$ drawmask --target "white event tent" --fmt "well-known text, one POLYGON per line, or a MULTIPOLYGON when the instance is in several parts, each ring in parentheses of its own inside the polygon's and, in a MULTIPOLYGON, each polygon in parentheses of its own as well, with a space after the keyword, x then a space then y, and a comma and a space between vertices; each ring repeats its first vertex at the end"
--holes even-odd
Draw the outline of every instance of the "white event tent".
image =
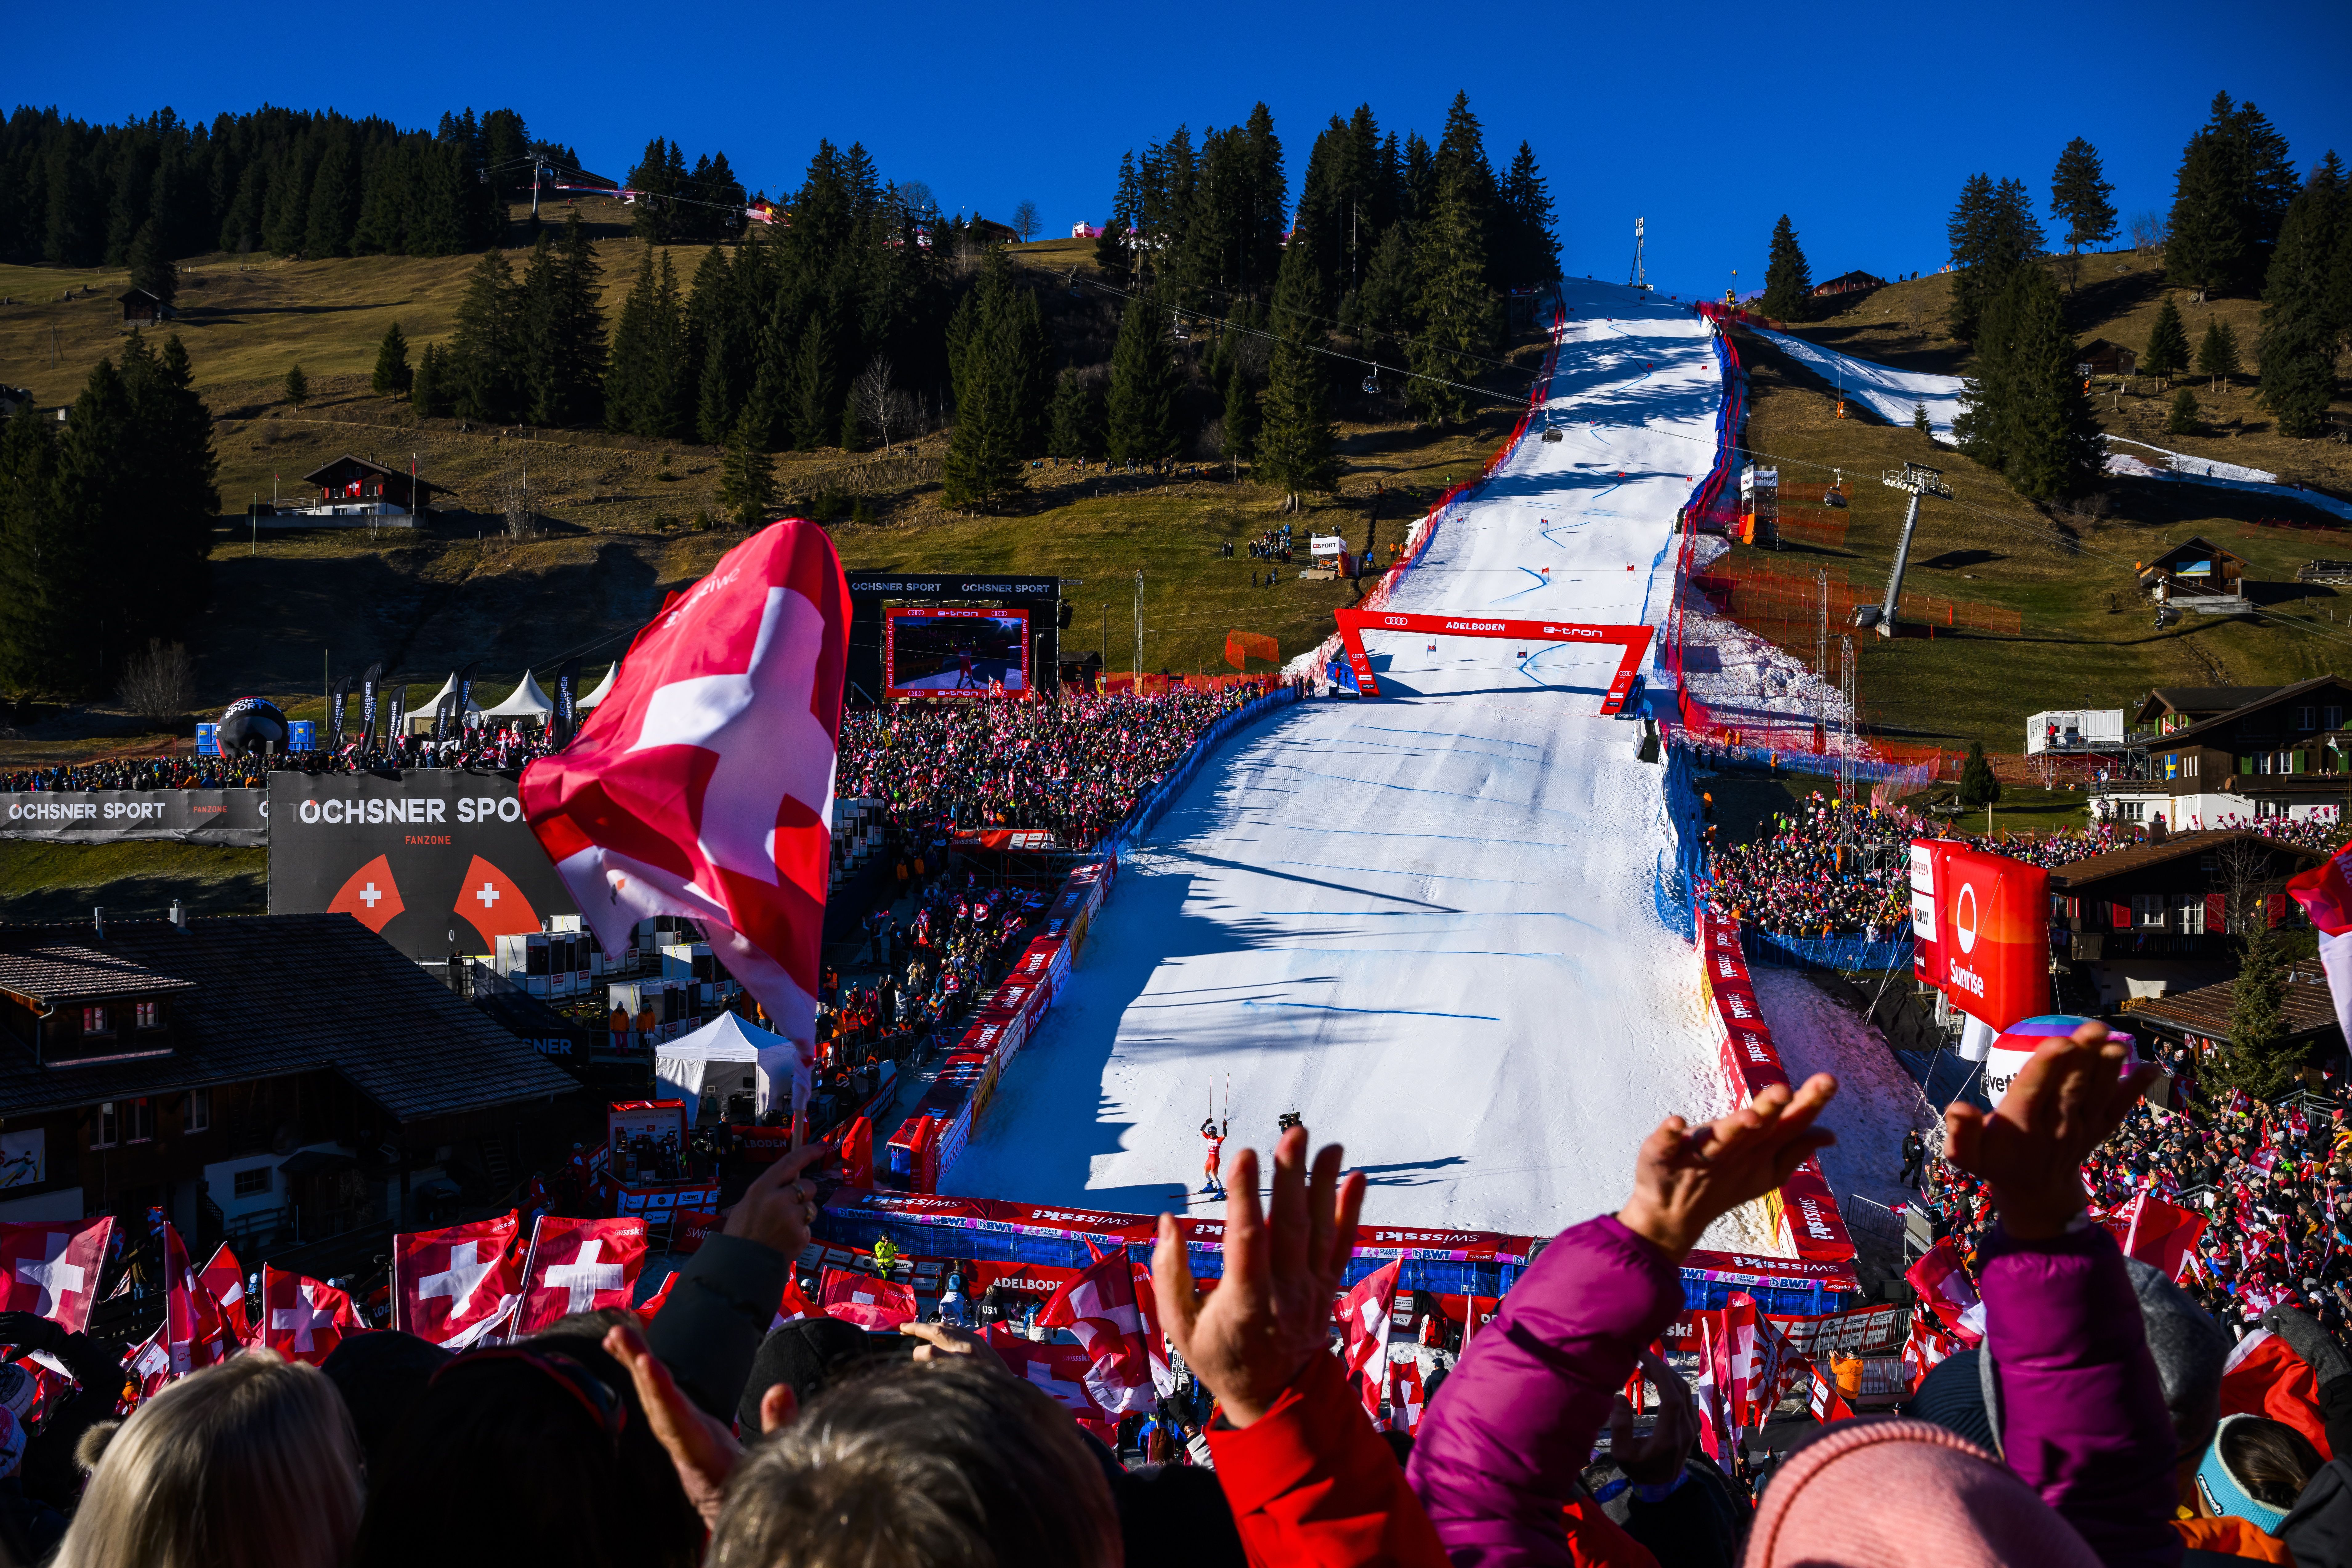
POLYGON ((723 1118, 727 1095, 749 1088, 755 1093, 755 1112, 765 1114, 772 1105, 789 1110, 795 1051, 792 1042, 749 1023, 732 1012, 722 1012, 698 1030, 655 1047, 657 1097, 684 1100, 695 1108, 694 1121, 723 1118))
POLYGON ((521 681, 509 696, 495 707, 484 711, 485 720, 494 724, 502 720, 524 720, 542 724, 546 723, 554 712, 553 704, 535 680, 532 672, 527 670, 521 681))

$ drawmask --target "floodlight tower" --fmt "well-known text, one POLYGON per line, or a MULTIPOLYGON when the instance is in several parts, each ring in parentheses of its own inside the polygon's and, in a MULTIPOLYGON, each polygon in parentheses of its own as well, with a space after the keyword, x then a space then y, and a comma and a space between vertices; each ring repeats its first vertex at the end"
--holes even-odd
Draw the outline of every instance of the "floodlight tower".
POLYGON ((1932 494, 1951 500, 1952 492, 1937 470, 1907 461, 1902 470, 1888 470, 1883 476, 1883 484, 1909 494, 1907 509, 1875 626, 1880 637, 1892 637, 1901 587, 1924 494, 1932 494))
POLYGON ((1635 247, 1629 279, 1629 288, 1640 291, 1647 291, 1651 287, 1646 280, 1643 253, 1645 219, 1638 216, 1635 222, 1635 247))

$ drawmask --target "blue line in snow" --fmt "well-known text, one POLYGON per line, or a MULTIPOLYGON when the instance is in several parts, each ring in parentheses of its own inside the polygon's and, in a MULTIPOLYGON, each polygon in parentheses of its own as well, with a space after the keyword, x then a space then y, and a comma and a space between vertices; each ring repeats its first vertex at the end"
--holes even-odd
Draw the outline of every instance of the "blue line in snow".
POLYGON ((1550 585, 1549 579, 1532 569, 1521 565, 1518 570, 1534 579, 1532 585, 1490 600, 1491 604, 1501 604, 1540 590, 1550 585))
POLYGON ((1494 1016, 1459 1014, 1436 1011, 1378 1008, 1351 1008, 1313 1004, 1281 1002, 1260 1003, 1253 999, 1243 1002, 1244 1006, 1268 1005, 1383 1016, 1402 1016, 1443 1017, 1479 1021, 1500 1022, 1499 1018, 1494 1016))

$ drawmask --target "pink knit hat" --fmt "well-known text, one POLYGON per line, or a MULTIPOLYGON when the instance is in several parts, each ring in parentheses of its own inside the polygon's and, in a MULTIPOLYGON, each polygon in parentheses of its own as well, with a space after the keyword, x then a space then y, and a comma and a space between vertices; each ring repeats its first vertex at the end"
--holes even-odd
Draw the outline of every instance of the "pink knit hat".
POLYGON ((1742 1568, 2099 1568, 2099 1561, 2076 1532, 2017 1476, 1969 1441, 1940 1426, 1912 1419, 1867 1419, 1840 1424, 1790 1454, 1769 1481, 1748 1538, 1742 1568))

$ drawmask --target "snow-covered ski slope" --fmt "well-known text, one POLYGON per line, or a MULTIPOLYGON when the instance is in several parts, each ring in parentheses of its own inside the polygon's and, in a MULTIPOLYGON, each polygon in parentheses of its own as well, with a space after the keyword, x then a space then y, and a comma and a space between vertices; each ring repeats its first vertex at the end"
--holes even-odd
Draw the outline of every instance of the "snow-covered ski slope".
POLYGON ((1843 395, 1862 402, 1891 425, 1910 426, 1920 405, 1927 408, 1934 439, 1948 445, 1953 439, 1953 423, 1965 405, 1960 377, 1906 371, 1851 356, 1793 335, 1756 326, 1753 330, 1841 390, 1843 395))
MULTIPOLYGON (((1369 635, 1385 699, 1303 702, 1229 740, 1127 862, 1048 1024, 1009 1066, 969 1148, 940 1182, 950 1193, 1129 1212, 1222 1208, 1202 1194, 1202 1119, 1230 1107, 1234 1139, 1265 1148, 1293 1110, 1370 1175, 1370 1222, 1542 1235, 1622 1201, 1637 1142, 1666 1112, 1713 1115, 1728 1105, 1689 946, 1657 922, 1652 869, 1669 850, 1657 768, 1635 761, 1636 724, 1596 716, 1616 650, 1369 635)), ((1646 305, 1623 289, 1573 282, 1550 409, 1564 438, 1545 443, 1539 420, 1484 487, 1450 510, 1391 607, 1471 616, 1660 623, 1672 592, 1674 516, 1712 455, 1720 377, 1705 326, 1684 307, 1646 305)), ((1715 1244, 1755 1248, 1761 1237, 1727 1227, 1715 1244)))

